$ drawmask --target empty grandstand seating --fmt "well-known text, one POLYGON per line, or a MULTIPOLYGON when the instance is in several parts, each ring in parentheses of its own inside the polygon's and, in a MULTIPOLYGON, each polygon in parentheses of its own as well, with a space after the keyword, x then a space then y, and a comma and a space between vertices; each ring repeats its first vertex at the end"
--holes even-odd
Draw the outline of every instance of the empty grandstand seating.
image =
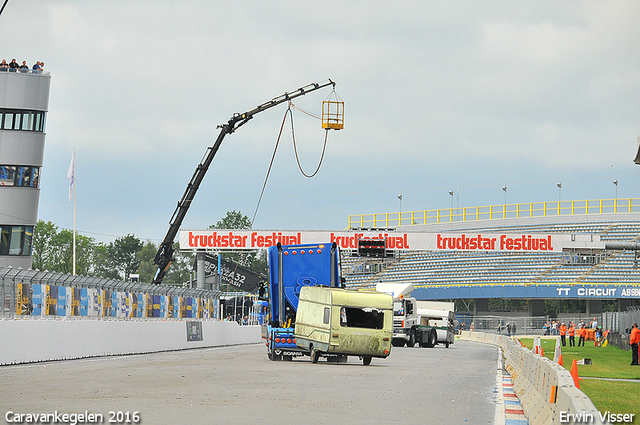
MULTIPOLYGON (((635 268, 635 255, 631 252, 609 252, 599 253, 592 259, 589 254, 574 254, 563 252, 540 253, 435 251, 405 251, 398 254, 394 261, 388 261, 382 271, 376 272, 367 269, 357 257, 344 257, 343 270, 347 287, 374 289, 377 282, 400 282, 413 283, 415 287, 447 285, 454 284, 473 285, 539 285, 562 283, 628 284, 640 285, 640 269, 635 268)), ((582 233, 598 235, 601 241, 629 242, 640 240, 640 221, 608 221, 577 223, 530 223, 520 224, 515 220, 476 221, 477 227, 472 228, 466 227, 464 231, 577 234, 582 233)))

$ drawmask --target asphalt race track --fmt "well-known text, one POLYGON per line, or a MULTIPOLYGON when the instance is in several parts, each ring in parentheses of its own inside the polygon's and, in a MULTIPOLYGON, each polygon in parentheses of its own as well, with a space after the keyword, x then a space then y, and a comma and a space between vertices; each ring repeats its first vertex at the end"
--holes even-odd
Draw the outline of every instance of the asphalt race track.
MULTIPOLYGON (((450 348, 393 348, 391 356, 386 359, 375 359, 367 367, 356 357, 350 357, 346 364, 329 363, 324 359, 313 365, 307 356, 290 362, 272 362, 267 359, 263 344, 168 352, 145 355, 120 356, 0 367, 1 412, 3 421, 15 422, 16 414, 43 413, 102 415, 102 423, 134 423, 133 418, 144 424, 391 424, 493 424, 497 401, 495 396, 498 356, 497 347, 459 340, 450 348)), ((97 423, 94 419, 77 423, 97 423)))

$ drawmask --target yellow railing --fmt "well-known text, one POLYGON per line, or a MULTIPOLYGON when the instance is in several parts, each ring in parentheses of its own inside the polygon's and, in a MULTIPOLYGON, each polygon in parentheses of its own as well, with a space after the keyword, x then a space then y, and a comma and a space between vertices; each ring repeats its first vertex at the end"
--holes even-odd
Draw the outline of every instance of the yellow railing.
POLYGON ((464 207, 428 210, 387 213, 380 213, 357 215, 350 215, 348 221, 348 229, 355 228, 392 228, 400 226, 432 224, 514 218, 524 218, 558 216, 607 214, 614 213, 631 213, 640 212, 640 198, 619 198, 615 199, 539 202, 473 207, 464 207))

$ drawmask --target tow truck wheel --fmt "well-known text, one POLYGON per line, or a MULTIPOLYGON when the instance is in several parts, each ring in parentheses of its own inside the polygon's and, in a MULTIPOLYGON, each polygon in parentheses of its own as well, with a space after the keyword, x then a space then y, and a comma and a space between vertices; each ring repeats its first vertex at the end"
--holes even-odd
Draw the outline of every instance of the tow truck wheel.
POLYGON ((310 349, 310 354, 311 362, 315 364, 316 363, 318 362, 319 357, 319 353, 311 344, 310 349))
POLYGON ((371 361, 372 361, 372 357, 370 356, 363 356, 362 361, 363 359, 363 365, 367 366, 370 365, 371 361))
POLYGON ((410 332, 409 340, 406 342, 406 346, 409 347, 414 347, 416 343, 416 337, 415 330, 412 329, 410 332))
POLYGON ((430 347, 435 347, 435 346, 437 343, 437 336, 436 331, 432 329, 430 333, 429 334, 428 342, 427 346, 430 347))

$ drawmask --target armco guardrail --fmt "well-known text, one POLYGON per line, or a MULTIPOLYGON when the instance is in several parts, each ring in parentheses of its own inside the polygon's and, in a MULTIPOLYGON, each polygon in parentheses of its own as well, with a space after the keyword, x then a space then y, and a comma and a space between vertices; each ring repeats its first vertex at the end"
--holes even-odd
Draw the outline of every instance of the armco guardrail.
POLYGON ((515 341, 506 336, 477 332, 463 331, 460 339, 487 343, 501 347, 505 358, 505 366, 512 378, 515 392, 531 425, 587 422, 594 424, 603 424, 598 411, 589 398, 574 385, 573 379, 569 371, 545 357, 539 355, 521 346, 515 341))

